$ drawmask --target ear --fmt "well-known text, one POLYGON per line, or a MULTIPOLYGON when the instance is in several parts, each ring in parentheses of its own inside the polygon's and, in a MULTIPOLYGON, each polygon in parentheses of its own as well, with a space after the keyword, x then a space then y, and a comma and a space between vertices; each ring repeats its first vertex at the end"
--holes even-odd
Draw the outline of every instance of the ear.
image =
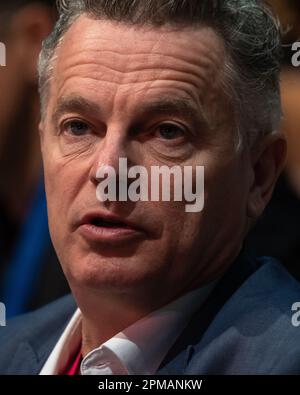
POLYGON ((55 19, 55 14, 51 7, 33 3, 19 9, 14 16, 12 22, 12 30, 17 53, 19 60, 22 65, 22 72, 25 78, 29 83, 36 84, 37 78, 37 69, 38 59, 41 48, 42 41, 51 33, 55 19))
POLYGON ((256 219, 260 216, 271 198, 276 182, 285 165, 287 148, 286 145, 286 140, 280 132, 276 132, 271 135, 267 136, 262 144, 256 149, 254 148, 252 155, 252 162, 253 180, 248 199, 247 212, 249 218, 256 219))

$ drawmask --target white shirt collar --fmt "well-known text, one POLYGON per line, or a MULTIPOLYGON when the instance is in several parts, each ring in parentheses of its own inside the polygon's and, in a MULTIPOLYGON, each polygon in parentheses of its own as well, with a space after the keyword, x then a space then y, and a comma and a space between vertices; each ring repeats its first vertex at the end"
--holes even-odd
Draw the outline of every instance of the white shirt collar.
MULTIPOLYGON (((193 291, 183 296, 160 309, 153 312, 122 331, 88 354, 81 363, 81 375, 106 375, 125 374, 146 375, 155 373, 166 355, 188 323, 191 317, 206 299, 216 284, 215 282, 206 286, 193 291)), ((39 375, 57 375, 63 371, 81 343, 81 311, 77 309, 41 371, 39 375)))

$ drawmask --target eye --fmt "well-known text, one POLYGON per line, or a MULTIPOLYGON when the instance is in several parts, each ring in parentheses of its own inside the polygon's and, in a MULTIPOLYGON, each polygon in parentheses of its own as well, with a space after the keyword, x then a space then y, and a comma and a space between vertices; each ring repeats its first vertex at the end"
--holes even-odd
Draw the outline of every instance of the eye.
POLYGON ((89 124, 88 126, 85 122, 77 120, 73 120, 66 123, 64 126, 65 131, 69 134, 77 137, 82 136, 88 133, 90 129, 89 124))
POLYGON ((180 138, 184 136, 184 130, 178 126, 174 124, 168 123, 159 126, 157 130, 157 135, 161 138, 167 140, 172 140, 180 138))

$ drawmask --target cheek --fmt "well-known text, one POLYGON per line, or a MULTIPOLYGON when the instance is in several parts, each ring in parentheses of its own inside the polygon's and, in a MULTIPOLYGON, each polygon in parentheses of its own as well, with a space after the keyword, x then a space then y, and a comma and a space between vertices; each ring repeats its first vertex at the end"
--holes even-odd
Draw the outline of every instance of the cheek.
POLYGON ((66 189, 63 182, 63 178, 54 171, 53 170, 51 165, 45 167, 45 184, 47 200, 48 212, 48 216, 49 226, 51 237, 55 247, 63 234, 63 230, 66 223, 66 216, 67 214, 66 209, 68 198, 66 193, 66 189), (64 189, 61 187, 64 186, 64 189))
POLYGON ((198 232, 202 219, 202 213, 190 213, 185 211, 185 202, 161 202, 154 206, 152 211, 154 216, 163 224, 163 230, 159 242, 163 250, 167 251, 168 255, 178 256, 183 255, 192 247, 195 242, 195 240, 198 236, 198 232))
POLYGON ((45 184, 47 200, 49 224, 51 234, 54 244, 60 242, 67 230, 68 216, 76 192, 76 171, 72 171, 72 167, 64 166, 53 157, 49 148, 46 153, 44 151, 44 162, 45 184))
POLYGON ((88 178, 88 169, 85 162, 82 158, 71 158, 62 156, 58 146, 58 142, 56 138, 45 135, 44 139, 42 141, 43 157, 45 177, 46 189, 48 200, 48 205, 57 207, 58 208, 67 208, 75 198, 84 181, 86 182, 88 178))

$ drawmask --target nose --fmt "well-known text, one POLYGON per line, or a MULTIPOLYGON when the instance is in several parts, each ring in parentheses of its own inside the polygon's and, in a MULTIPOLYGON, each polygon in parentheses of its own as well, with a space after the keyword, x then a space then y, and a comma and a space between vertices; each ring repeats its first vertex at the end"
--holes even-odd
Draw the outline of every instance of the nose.
MULTIPOLYGON (((94 185, 98 185, 101 180, 99 177, 99 169, 105 167, 109 167, 113 168, 117 177, 121 176, 119 175, 119 160, 125 158, 127 159, 127 165, 128 167, 133 164, 128 156, 129 150, 129 142, 127 137, 125 133, 116 128, 112 128, 107 130, 106 134, 103 138, 94 154, 93 162, 92 167, 90 173, 90 179, 94 185)), ((125 163, 123 159, 120 163, 125 163)))

